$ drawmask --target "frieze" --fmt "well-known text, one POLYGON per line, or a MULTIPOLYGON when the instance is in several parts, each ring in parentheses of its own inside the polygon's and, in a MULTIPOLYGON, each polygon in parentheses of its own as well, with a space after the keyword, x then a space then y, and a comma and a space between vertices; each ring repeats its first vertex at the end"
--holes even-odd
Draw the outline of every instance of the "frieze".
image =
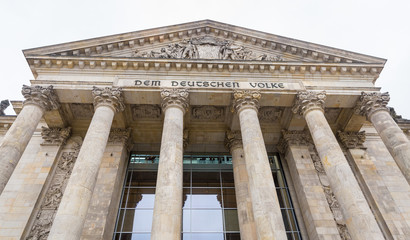
POLYGON ((278 120, 281 116, 283 112, 283 110, 282 108, 274 107, 262 107, 259 109, 258 116, 260 121, 269 122, 274 122, 278 120))
POLYGON ((192 107, 192 113, 191 115, 192 119, 208 121, 209 120, 224 120, 225 114, 225 109, 224 107, 212 106, 196 106, 192 107))
POLYGON ((140 105, 133 105, 131 106, 132 116, 133 120, 144 119, 160 119, 161 117, 162 111, 160 105, 146 104, 142 104, 140 105))
POLYGON ((186 39, 178 43, 170 44, 158 50, 153 50, 149 52, 143 51, 135 50, 131 57, 140 58, 153 58, 176 59, 210 59, 233 60, 248 60, 271 61, 278 62, 283 61, 282 55, 271 55, 263 54, 257 55, 247 48, 241 45, 238 45, 231 41, 215 38, 211 36, 204 36, 201 37, 186 39))

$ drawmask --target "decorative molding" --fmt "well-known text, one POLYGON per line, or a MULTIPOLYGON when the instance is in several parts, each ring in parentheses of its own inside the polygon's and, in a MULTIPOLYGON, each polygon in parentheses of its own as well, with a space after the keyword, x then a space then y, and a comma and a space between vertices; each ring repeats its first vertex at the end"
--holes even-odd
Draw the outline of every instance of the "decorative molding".
POLYGON ((231 152, 236 148, 243 148, 242 136, 240 131, 235 131, 227 130, 225 136, 225 147, 231 152))
POLYGON ((258 112, 258 116, 260 121, 270 122, 274 122, 280 118, 283 112, 283 109, 281 108, 275 107, 271 107, 265 106, 267 107, 260 107, 259 111, 258 112))
POLYGON ((23 105, 32 104, 37 105, 47 111, 58 109, 60 106, 57 95, 55 93, 52 85, 48 86, 49 87, 35 86, 29 86, 23 85, 22 91, 21 92, 25 100, 23 104, 23 105))
MULTIPOLYGON (((193 61, 189 59, 167 59, 135 58, 103 57, 89 57, 85 58, 76 56, 28 56, 27 59, 35 71, 43 66, 46 67, 46 63, 53 63, 49 68, 59 69, 63 68, 68 69, 84 68, 89 69, 102 69, 122 72, 126 70, 134 71, 136 70, 149 71, 184 71, 188 69, 194 71, 201 72, 205 66, 212 65, 216 65, 215 60, 199 59, 193 61)), ((295 74, 310 75, 316 73, 323 75, 331 75, 341 74, 345 76, 355 76, 359 75, 368 76, 373 76, 376 80, 383 68, 383 64, 344 63, 329 63, 317 62, 308 64, 301 62, 277 62, 255 61, 244 61, 220 60, 217 62, 218 68, 208 69, 210 71, 241 72, 250 72, 254 75, 259 73, 264 74, 265 70, 271 73, 282 74, 295 74), (357 71, 357 69, 363 69, 363 71, 357 71)))
POLYGON ((307 135, 304 131, 290 131, 282 130, 282 137, 277 146, 277 149, 283 154, 285 154, 289 146, 307 146, 309 142, 309 139, 307 135))
POLYGON ((5 116, 4 110, 7 109, 7 108, 10 104, 9 100, 2 100, 0 104, 0 116, 5 116))
POLYGON ((149 52, 142 52, 137 49, 135 51, 131 56, 137 58, 154 58, 177 59, 210 59, 233 60, 248 60, 271 61, 278 62, 283 61, 282 55, 270 56, 263 54, 257 56, 250 50, 242 45, 235 44, 231 41, 210 36, 199 37, 186 39, 178 43, 172 43, 160 49, 149 52))
POLYGON ((234 90, 233 96, 234 98, 233 109, 238 113, 242 110, 246 108, 252 108, 258 111, 259 107, 260 107, 259 102, 261 95, 260 91, 256 90, 234 90))
POLYGON ((177 106, 183 109, 184 113, 188 110, 189 102, 189 98, 188 100, 189 94, 188 89, 180 88, 169 88, 165 89, 161 89, 161 98, 162 100, 161 105, 162 109, 165 113, 166 108, 170 106, 177 106))
POLYGON ((42 129, 41 135, 44 141, 44 142, 40 144, 43 146, 53 146, 64 145, 71 134, 71 127, 65 128, 48 128, 43 126, 42 129))
POLYGON ((363 145, 366 139, 366 135, 365 131, 355 132, 348 132, 338 131, 338 133, 337 135, 340 141, 343 145, 345 148, 350 149, 360 148, 361 149, 365 149, 365 147, 363 145))
POLYGON ((311 91, 299 91, 296 96, 296 99, 293 107, 292 110, 295 114, 303 115, 312 110, 319 110, 323 112, 324 110, 324 106, 326 98, 326 92, 324 91, 317 92, 311 91))
POLYGON ((184 129, 183 132, 183 147, 185 150, 188 145, 189 143, 189 131, 188 129, 184 129))
POLYGON ((121 128, 114 128, 112 129, 111 129, 108 140, 108 143, 113 144, 128 144, 131 139, 130 137, 131 133, 131 128, 125 128, 127 129, 121 128))
POLYGON ((70 152, 63 152, 61 156, 58 161, 57 168, 51 180, 50 186, 49 186, 41 203, 40 208, 38 212, 31 228, 25 240, 30 240, 47 239, 60 203, 62 199, 63 195, 79 152, 81 145, 82 140, 78 137, 74 137, 69 139, 69 143, 66 144, 71 146, 70 152))
POLYGON ((191 115, 192 119, 207 120, 224 120, 225 114, 225 107, 213 106, 203 105, 205 106, 193 106, 192 109, 192 113, 191 115))
POLYGON ((388 107, 389 109, 390 114, 395 122, 398 124, 410 124, 410 119, 406 119, 404 118, 400 115, 398 115, 393 107, 388 107))
POLYGON ((357 103, 355 111, 356 113, 367 117, 367 119, 370 119, 371 115, 378 111, 385 111, 390 112, 387 106, 388 103, 390 99, 389 93, 387 92, 383 93, 377 92, 362 92, 362 93, 357 103))
POLYGON ((94 113, 94 109, 93 104, 75 103, 71 103, 70 106, 71 111, 74 118, 77 119, 90 119, 92 118, 94 113))
POLYGON ((311 159, 312 159, 316 172, 318 176, 323 189, 324 195, 325 193, 326 200, 333 215, 339 234, 342 240, 351 240, 351 237, 347 229, 346 225, 340 205, 333 192, 330 186, 330 181, 329 183, 328 177, 324 169, 323 164, 319 157, 313 144, 312 144, 310 148, 311 159))
POLYGON ((116 112, 120 112, 124 110, 125 107, 123 97, 122 88, 114 88, 116 87, 109 88, 111 87, 99 88, 94 86, 92 92, 92 94, 94 98, 94 103, 93 101, 94 107, 95 109, 99 107, 100 106, 107 106, 111 108, 116 112))
POLYGON ((142 105, 133 105, 131 106, 132 116, 133 120, 144 119, 160 119, 162 113, 160 105, 144 104, 140 104, 142 105))

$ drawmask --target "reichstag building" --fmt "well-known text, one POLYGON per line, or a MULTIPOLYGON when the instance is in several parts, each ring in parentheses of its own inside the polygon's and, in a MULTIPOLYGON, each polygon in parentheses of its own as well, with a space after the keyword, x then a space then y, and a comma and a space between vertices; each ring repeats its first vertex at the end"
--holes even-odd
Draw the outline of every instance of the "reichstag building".
POLYGON ((34 76, 29 85, 22 86, 23 101, 2 101, 0 116, 0 239, 96 240, 101 239, 126 240, 283 240, 290 239, 355 240, 410 239, 410 120, 404 119, 388 106, 390 96, 374 85, 387 60, 379 58, 208 20, 194 22, 30 49, 22 51, 34 76), (10 105, 18 115, 5 115, 4 110, 10 105))

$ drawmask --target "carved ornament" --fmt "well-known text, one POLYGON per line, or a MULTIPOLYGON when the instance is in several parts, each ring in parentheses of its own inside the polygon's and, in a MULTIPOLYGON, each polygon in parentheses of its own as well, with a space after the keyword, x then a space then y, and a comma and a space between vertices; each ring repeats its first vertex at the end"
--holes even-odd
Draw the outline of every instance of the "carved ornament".
POLYGON ((234 94, 233 95, 234 99, 234 103, 233 106, 235 111, 239 113, 242 110, 246 108, 252 108, 256 110, 258 110, 260 106, 259 105, 259 101, 261 97, 261 95, 260 91, 254 90, 234 90, 234 94))
POLYGON ((125 105, 124 104, 122 89, 123 88, 117 88, 113 87, 113 88, 108 87, 102 88, 98 88, 94 86, 92 92, 94 99, 94 107, 95 109, 100 106, 107 106, 111 108, 116 112, 120 112, 124 110, 125 105))
POLYGON ((277 62, 283 61, 282 56, 278 55, 272 56, 274 55, 269 56, 266 54, 257 55, 247 48, 227 40, 218 39, 211 36, 205 36, 194 38, 186 39, 178 43, 170 44, 160 49, 149 52, 135 50, 131 57, 140 58, 153 58, 176 59, 211 59, 234 60, 253 60, 277 62))
POLYGON ((346 132, 338 131, 338 135, 337 133, 339 139, 344 146, 349 149, 360 148, 362 149, 366 147, 362 146, 366 139, 366 135, 365 131, 355 132, 346 132))
POLYGON ((194 106, 196 107, 192 107, 192 117, 193 119, 206 120, 224 120, 224 107, 208 106, 194 106))
POLYGON ((68 142, 65 148, 70 145, 71 149, 71 152, 63 152, 60 158, 59 158, 56 170, 51 180, 50 187, 48 188, 42 201, 38 212, 31 228, 28 235, 25 239, 30 240, 47 239, 54 219, 69 179, 70 177, 81 146, 82 139, 78 137, 72 137, 68 142))
POLYGON ((307 146, 309 140, 304 131, 290 131, 282 130, 282 137, 277 146, 278 150, 282 153, 285 154, 289 146, 307 146))
POLYGON ((44 141, 41 145, 46 146, 54 146, 63 145, 67 142, 66 141, 71 134, 71 127, 65 128, 52 128, 42 127, 42 130, 41 135, 44 141))
POLYGON ((266 121, 273 122, 277 120, 281 117, 283 111, 281 108, 273 107, 261 107, 258 112, 258 116, 260 121, 266 121))
POLYGON ((23 104, 25 105, 30 104, 34 104, 42 108, 47 111, 53 110, 54 109, 58 109, 60 106, 57 95, 55 93, 52 85, 51 85, 47 87, 35 86, 29 86, 23 85, 22 91, 21 92, 25 100, 23 104))
POLYGON ((232 152, 235 148, 243 148, 242 136, 240 131, 235 131, 227 130, 225 136, 225 147, 232 152))
POLYGON ((188 146, 189 142, 189 131, 188 129, 184 129, 183 132, 183 147, 184 149, 188 146))
POLYGON ((296 100, 292 109, 292 111, 296 114, 303 115, 312 110, 319 110, 323 112, 324 110, 324 106, 326 98, 326 92, 324 91, 319 92, 307 91, 299 91, 296 96, 296 100))
POLYGON ((378 111, 382 111, 381 110, 389 112, 387 105, 390 99, 388 92, 383 93, 377 92, 362 92, 362 94, 359 99, 355 110, 356 114, 364 115, 365 116, 369 119, 370 119, 371 115, 378 111))
POLYGON ((7 109, 8 106, 10 105, 9 100, 2 100, 0 104, 0 116, 4 116, 5 115, 4 110, 7 109))
POLYGON ((132 111, 132 116, 133 120, 144 119, 159 119, 161 116, 161 107, 158 105, 146 104, 143 104, 139 105, 133 105, 131 109, 132 111))
POLYGON ((125 128, 113 128, 115 129, 111 129, 108 140, 108 143, 115 144, 128 144, 128 143, 130 139, 131 132, 131 128, 123 129, 125 128))
POLYGON ((162 103, 161 104, 162 110, 164 111, 170 106, 177 106, 183 109, 184 113, 188 110, 189 102, 189 98, 188 100, 189 94, 188 89, 186 89, 180 88, 182 89, 174 88, 170 88, 168 89, 162 89, 161 92, 162 103))

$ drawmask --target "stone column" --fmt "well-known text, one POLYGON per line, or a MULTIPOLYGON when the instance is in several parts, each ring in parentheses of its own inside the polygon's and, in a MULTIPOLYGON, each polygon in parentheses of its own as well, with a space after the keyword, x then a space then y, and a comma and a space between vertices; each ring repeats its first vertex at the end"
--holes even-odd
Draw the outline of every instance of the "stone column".
POLYGON ((226 147, 230 150, 232 157, 233 170, 235 186, 236 199, 238 211, 238 218, 240 231, 240 235, 242 240, 257 240, 256 229, 253 214, 252 203, 249 191, 249 180, 247 172, 242 141, 241 132, 239 131, 232 132, 227 130, 225 142, 226 147))
POLYGON ((163 89, 161 93, 163 113, 165 113, 161 145, 157 179, 155 197, 153 218, 151 236, 151 240, 177 240, 181 238, 182 212, 183 168, 183 117, 188 107, 188 98, 189 94, 186 89, 163 89))
POLYGON ((39 86, 29 86, 23 85, 22 94, 26 100, 24 101, 23 108, 10 128, 7 132, 0 147, 0 194, 1 194, 22 155, 36 128, 45 111, 59 108, 58 98, 55 94, 52 85, 46 88, 39 86))
POLYGON ((63 197, 59 207, 48 239, 61 240, 76 239, 80 239, 87 212, 93 192, 104 151, 106 146, 112 123, 115 113, 123 110, 124 106, 122 94, 122 90, 117 88, 108 88, 102 89, 95 87, 92 91, 94 98, 94 103, 95 111, 74 167, 63 197))
POLYGON ((324 115, 324 103, 326 96, 326 92, 315 92, 310 91, 306 92, 298 92, 295 104, 293 108, 294 113, 303 115, 306 121, 316 148, 323 164, 324 169, 329 179, 331 187, 337 200, 339 201, 342 212, 345 218, 347 227, 351 235, 352 239, 384 239, 384 238, 362 192, 344 155, 324 115))
POLYGON ((373 92, 367 93, 363 91, 357 105, 356 112, 367 117, 368 120, 372 122, 379 135, 397 164, 410 185, 410 141, 392 118, 387 107, 390 98, 388 93, 373 92))
POLYGON ((259 123, 258 115, 259 101, 261 95, 259 91, 243 90, 235 90, 234 95, 234 108, 239 116, 245 159, 249 180, 249 189, 252 201, 253 212, 257 234, 259 240, 287 239, 284 225, 277 196, 275 187, 262 133, 259 123))

